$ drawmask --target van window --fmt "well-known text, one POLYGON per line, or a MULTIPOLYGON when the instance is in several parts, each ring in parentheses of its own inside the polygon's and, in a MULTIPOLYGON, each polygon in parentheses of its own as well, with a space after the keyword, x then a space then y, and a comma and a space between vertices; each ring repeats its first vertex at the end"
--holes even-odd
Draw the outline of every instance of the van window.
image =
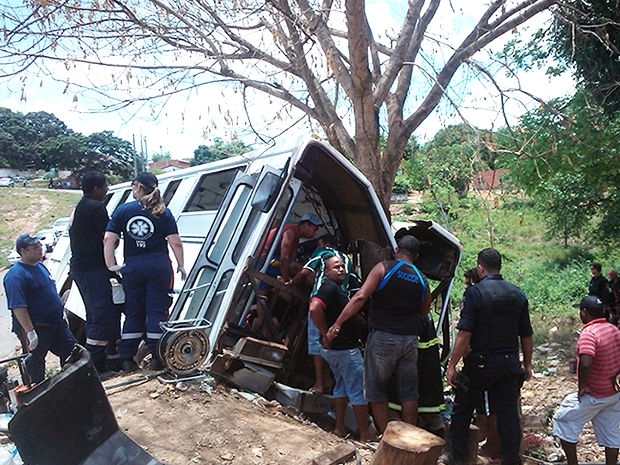
POLYGON ((163 203, 167 206, 168 206, 173 197, 177 190, 182 180, 183 179, 177 179, 179 180, 170 181, 167 186, 163 196, 162 199, 163 203))
POLYGON ((200 180, 198 186, 184 210, 184 212, 197 212, 213 210, 217 210, 224 196, 238 169, 234 168, 229 170, 213 173, 204 174, 200 180))
POLYGON ((230 245, 230 238, 234 236, 234 231, 238 226, 252 190, 251 186, 244 184, 240 184, 230 204, 232 208, 228 210, 215 235, 211 246, 208 251, 208 258, 212 263, 220 264, 225 252, 230 245))

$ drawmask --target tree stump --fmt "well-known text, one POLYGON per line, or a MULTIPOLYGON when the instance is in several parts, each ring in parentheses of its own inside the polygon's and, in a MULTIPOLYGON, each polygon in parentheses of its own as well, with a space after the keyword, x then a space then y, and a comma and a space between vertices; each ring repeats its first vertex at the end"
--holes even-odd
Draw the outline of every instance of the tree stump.
POLYGON ((435 465, 445 443, 443 439, 427 431, 407 423, 399 421, 392 421, 388 423, 378 448, 373 457, 371 465, 435 465))

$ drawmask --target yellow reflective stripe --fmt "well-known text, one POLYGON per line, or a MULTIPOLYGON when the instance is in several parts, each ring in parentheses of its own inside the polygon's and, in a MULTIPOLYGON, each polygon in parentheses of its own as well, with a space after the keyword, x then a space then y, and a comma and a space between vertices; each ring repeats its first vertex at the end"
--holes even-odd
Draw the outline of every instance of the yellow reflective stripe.
MULTIPOLYGON (((446 405, 442 403, 436 406, 422 407, 418 407, 418 413, 439 413, 446 410, 446 405)), ((401 405, 395 403, 389 402, 388 407, 393 410, 402 411, 401 405)))
POLYGON ((418 349, 427 349, 436 345, 438 345, 438 339, 436 338, 431 339, 431 340, 423 342, 418 342, 418 349))

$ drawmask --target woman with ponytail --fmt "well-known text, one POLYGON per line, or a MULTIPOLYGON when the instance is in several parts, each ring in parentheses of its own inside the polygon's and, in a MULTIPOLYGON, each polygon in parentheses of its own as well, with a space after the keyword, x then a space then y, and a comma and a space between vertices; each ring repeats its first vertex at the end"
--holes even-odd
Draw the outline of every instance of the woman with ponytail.
POLYGON ((162 333, 160 323, 167 320, 171 299, 170 295, 173 285, 173 271, 168 252, 168 245, 172 250, 177 263, 177 272, 185 279, 183 247, 173 215, 163 202, 158 187, 158 180, 151 172, 140 172, 132 182, 132 193, 135 201, 123 204, 116 209, 107 226, 104 238, 104 256, 108 270, 122 273, 122 282, 125 294, 125 320, 123 325, 119 347, 122 368, 125 373, 137 370, 138 366, 134 359, 140 342, 144 339, 152 355, 150 368, 155 371, 163 368, 162 362, 157 356, 157 345, 162 333), (114 252, 122 235, 124 242, 123 252, 125 265, 116 264, 114 252))

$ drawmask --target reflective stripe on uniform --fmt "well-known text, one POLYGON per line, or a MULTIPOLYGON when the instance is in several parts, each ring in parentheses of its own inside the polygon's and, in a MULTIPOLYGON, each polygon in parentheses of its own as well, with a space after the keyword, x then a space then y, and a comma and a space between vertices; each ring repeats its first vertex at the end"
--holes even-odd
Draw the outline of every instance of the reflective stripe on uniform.
POLYGON ((103 346, 105 347, 108 343, 110 341, 104 340, 100 340, 87 338, 86 340, 86 344, 88 345, 95 346, 103 346))

